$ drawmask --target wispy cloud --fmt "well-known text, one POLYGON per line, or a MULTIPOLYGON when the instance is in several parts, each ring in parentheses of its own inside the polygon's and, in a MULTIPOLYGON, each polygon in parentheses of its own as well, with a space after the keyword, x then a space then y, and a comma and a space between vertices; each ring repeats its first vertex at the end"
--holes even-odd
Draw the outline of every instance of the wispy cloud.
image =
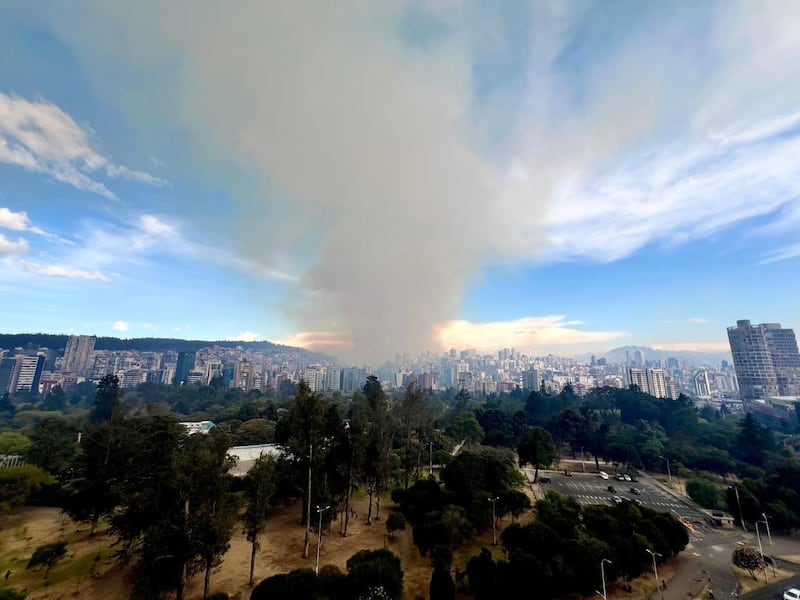
POLYGON ((729 344, 721 342, 679 342, 681 343, 651 344, 654 349, 672 351, 711 352, 729 352, 730 348, 729 344))
POLYGON ((73 279, 94 280, 105 282, 109 282, 109 277, 101 271, 95 270, 89 270, 56 264, 44 264, 32 261, 21 261, 20 264, 24 270, 37 275, 49 277, 60 277, 73 279))
POLYGON ((124 332, 128 330, 130 326, 128 322, 120 320, 118 320, 113 323, 112 328, 113 330, 117 331, 124 332))
POLYGON ((693 318, 689 318, 685 319, 685 322, 689 323, 698 324, 705 324, 709 322, 708 319, 699 317, 691 317, 693 318))
POLYGON ((150 174, 115 164, 91 146, 89 130, 78 125, 73 118, 54 104, 44 100, 33 101, 0 93, 0 162, 16 165, 27 170, 42 173, 71 186, 110 198, 117 197, 105 184, 97 179, 97 174, 103 174, 107 177, 132 180, 155 186, 165 185, 166 181, 150 174))

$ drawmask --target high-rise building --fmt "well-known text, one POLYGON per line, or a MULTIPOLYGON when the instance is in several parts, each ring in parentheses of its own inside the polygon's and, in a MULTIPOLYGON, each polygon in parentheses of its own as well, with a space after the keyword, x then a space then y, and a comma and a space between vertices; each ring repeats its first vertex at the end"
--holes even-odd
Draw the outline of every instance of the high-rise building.
POLYGON ((89 336, 82 335, 78 336, 70 336, 67 342, 64 355, 61 364, 61 369, 62 373, 71 373, 80 376, 84 376, 89 365, 92 353, 95 347, 96 339, 94 336, 89 336))
POLYGON ((677 389, 672 378, 662 369, 658 368, 631 368, 628 372, 630 385, 636 385, 641 392, 648 394, 657 398, 671 398, 677 396, 677 389))
POLYGON ((736 327, 728 327, 727 331, 742 400, 750 400, 774 396, 800 396, 800 356, 794 331, 782 328, 779 323, 751 324, 750 320, 738 320, 736 327))
POLYGON ((647 373, 644 369, 636 368, 631 368, 629 371, 629 379, 630 385, 635 385, 644 393, 649 393, 649 386, 647 377, 647 373))
POLYGON ((304 372, 303 379, 308 386, 311 392, 323 391, 324 379, 324 372, 320 366, 307 366, 304 372))
POLYGON ((711 397, 711 387, 706 369, 702 369, 695 373, 694 378, 695 390, 698 397, 703 398, 711 397))
POLYGON ((671 397, 667 390, 667 385, 664 371, 661 369, 651 368, 653 369, 647 369, 647 373, 648 393, 657 398, 664 398, 671 397))
POLYGON ((177 385, 187 382, 189 372, 195 369, 196 352, 190 351, 188 352, 178 352, 173 383, 177 385))
POLYGON ((238 361, 235 366, 233 387, 238 388, 246 392, 251 391, 255 386, 255 365, 249 361, 238 361))
POLYGON ((45 357, 40 355, 35 356, 19 356, 17 360, 15 369, 10 386, 10 390, 14 392, 28 392, 39 393, 39 384, 44 366, 45 361, 45 357))
POLYGON ((15 371, 17 360, 16 358, 0 358, 0 395, 10 391, 11 382, 15 371))
POLYGON ((341 387, 341 381, 342 369, 338 366, 328 366, 325 375, 325 383, 324 387, 326 392, 333 392, 340 391, 341 387))
POLYGON ((536 391, 540 391, 541 383, 539 376, 539 371, 536 369, 531 369, 524 372, 523 377, 523 389, 529 392, 536 391))

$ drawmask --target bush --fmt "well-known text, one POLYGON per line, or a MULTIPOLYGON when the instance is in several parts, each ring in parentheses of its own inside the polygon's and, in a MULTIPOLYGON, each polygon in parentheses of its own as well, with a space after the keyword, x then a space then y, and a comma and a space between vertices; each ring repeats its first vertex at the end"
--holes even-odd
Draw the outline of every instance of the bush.
POLYGON ((209 596, 209 600, 229 600, 229 595, 225 592, 217 592, 215 593, 214 593, 209 596))
POLYGON ((706 508, 714 509, 722 506, 723 495, 720 489, 713 482, 702 479, 692 479, 686 483, 686 490, 689 496, 697 503, 706 508))

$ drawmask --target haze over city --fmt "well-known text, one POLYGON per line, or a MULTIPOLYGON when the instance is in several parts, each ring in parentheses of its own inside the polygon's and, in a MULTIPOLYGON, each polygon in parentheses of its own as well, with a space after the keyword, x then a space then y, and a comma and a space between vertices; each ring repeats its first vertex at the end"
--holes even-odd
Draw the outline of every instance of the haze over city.
POLYGON ((635 344, 674 350, 727 351, 726 327, 743 318, 797 327, 800 136, 800 45, 796 44, 800 4, 715 2, 697 4, 405 2, 270 3, 144 2, 126 5, 98 2, 0 5, 0 287, 4 300, 3 331, 204 339, 263 339, 320 350, 351 361, 375 364, 400 352, 465 348, 573 355, 635 344))

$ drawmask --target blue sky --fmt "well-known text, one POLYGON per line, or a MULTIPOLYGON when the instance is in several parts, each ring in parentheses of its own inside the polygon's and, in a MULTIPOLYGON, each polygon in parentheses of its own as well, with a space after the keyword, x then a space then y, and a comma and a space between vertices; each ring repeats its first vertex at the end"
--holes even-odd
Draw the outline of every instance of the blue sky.
POLYGON ((510 346, 537 353, 574 354, 632 344, 691 350, 726 348, 725 327, 742 318, 800 327, 800 45, 800 5, 789 3, 494 2, 435 1, 241 3, 228 10, 209 0, 163 3, 148 0, 127 6, 98 2, 0 6, 0 285, 4 307, 3 330, 226 339, 265 339, 303 345, 373 364, 397 352, 465 346, 487 350, 510 346))

